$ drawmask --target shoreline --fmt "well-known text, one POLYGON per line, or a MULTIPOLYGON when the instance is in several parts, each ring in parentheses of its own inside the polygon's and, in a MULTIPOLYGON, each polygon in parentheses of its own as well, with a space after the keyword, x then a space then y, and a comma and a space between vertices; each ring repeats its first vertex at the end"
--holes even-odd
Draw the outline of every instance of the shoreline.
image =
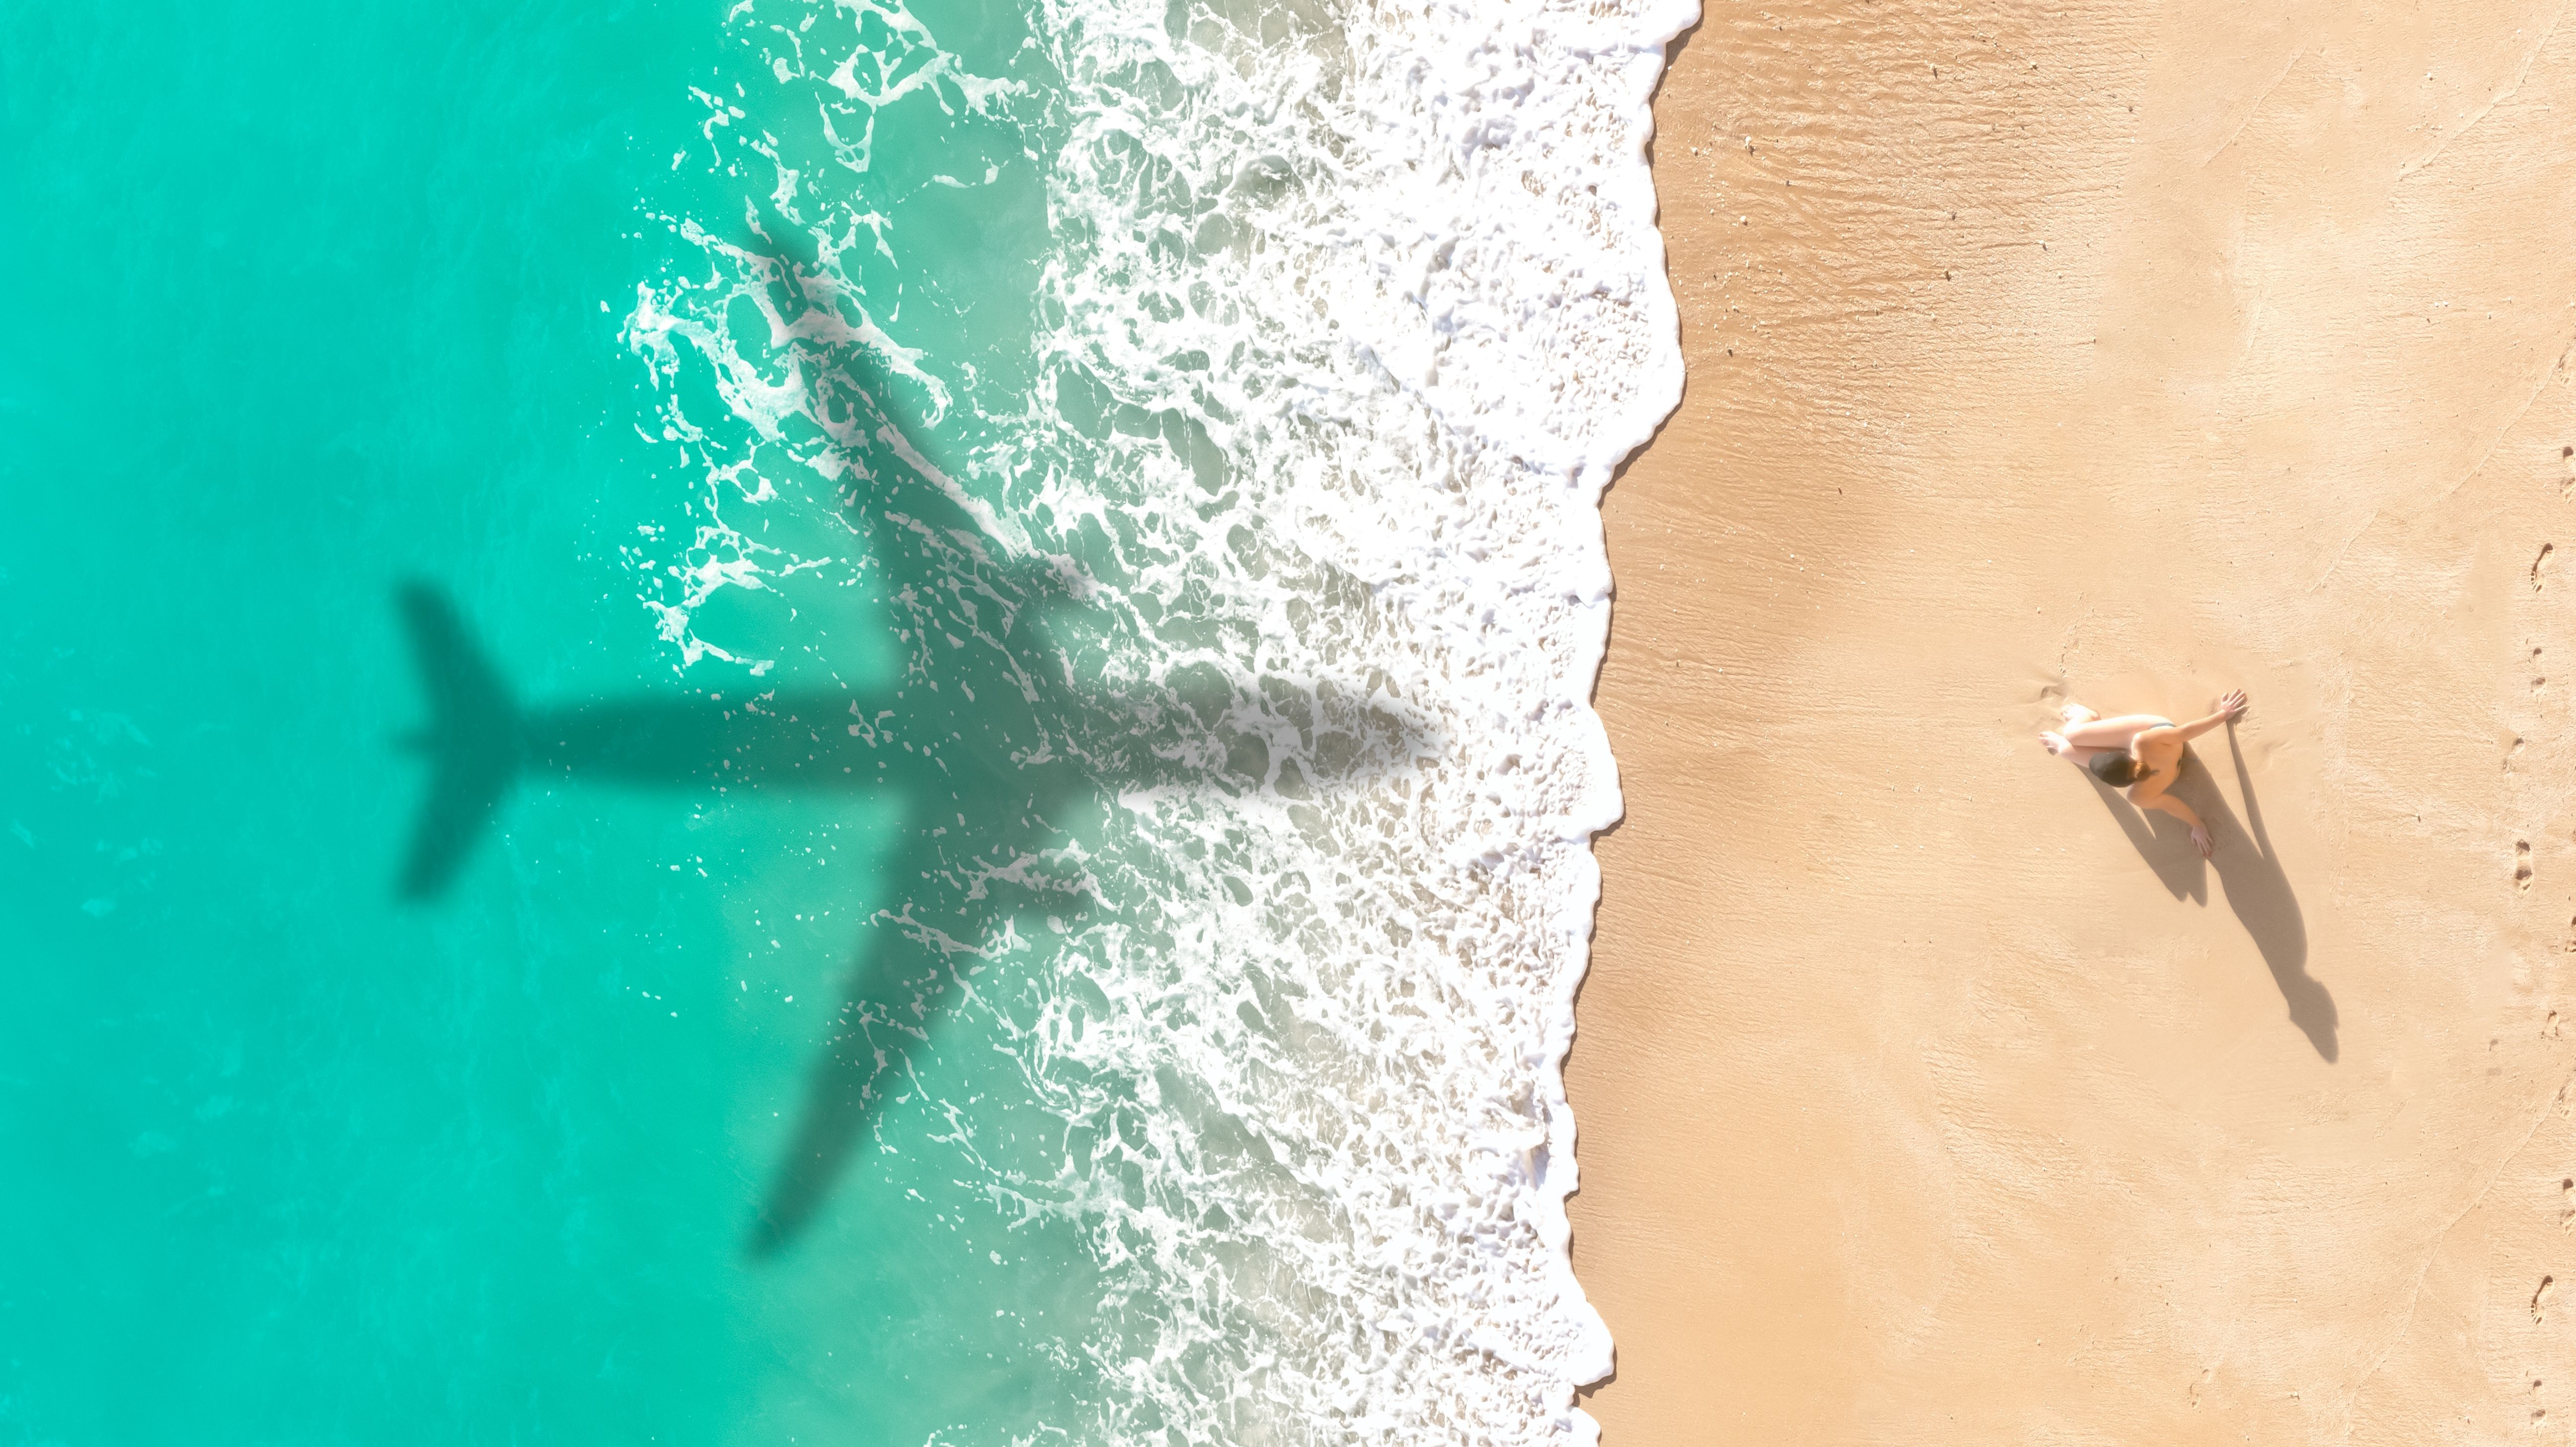
POLYGON ((1973 1442, 2078 1435, 2419 1441, 2458 1427, 2564 1437, 2554 1364, 2576 1358, 2576 1312, 2552 1312, 2538 1282, 2576 1280, 2576 1025, 2576 825, 2562 661, 2576 657, 2576 618, 2553 576, 2576 514, 2575 257, 2554 235, 2576 192, 2576 36, 2533 5, 2442 27, 2291 5, 1899 15, 1805 3, 1686 31, 1656 99, 1655 176, 1688 373, 1684 401, 1604 500, 1616 602, 1596 700, 1621 768, 1627 818, 1595 841, 1604 887, 1566 1080, 1579 1128, 1573 1263, 1616 1341, 1618 1372, 1581 1398, 1611 1445, 1666 1440, 1973 1442), (2064 701, 2183 716, 2234 685, 2254 695, 2245 724, 2200 740, 2184 788, 2219 835, 2212 860, 2041 753, 2034 736, 2064 701))

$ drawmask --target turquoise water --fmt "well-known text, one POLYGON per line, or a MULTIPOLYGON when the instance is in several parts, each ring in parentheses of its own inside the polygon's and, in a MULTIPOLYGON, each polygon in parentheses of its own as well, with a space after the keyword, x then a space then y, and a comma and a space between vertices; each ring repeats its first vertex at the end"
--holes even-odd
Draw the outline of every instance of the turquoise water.
MULTIPOLYGON (((939 954, 872 918, 901 907, 971 945, 1040 905, 965 897, 960 861, 1050 841, 1012 790, 1082 812, 1092 780, 882 766, 959 732, 955 690, 1005 674, 1028 632, 911 681, 946 686, 950 704, 907 705, 902 625, 944 612, 890 596, 956 574, 953 543, 858 530, 833 616, 747 593, 698 629, 780 660, 760 677, 685 675, 638 596, 651 529, 687 528, 648 373, 622 338, 637 284, 703 259, 655 215, 740 216, 750 188, 704 135, 701 100, 756 64, 719 5, 211 4, 0 9, 0 256, 19 283, 0 365, 4 750, 1 755, 0 1147, 15 1183, 0 1204, 0 1441, 90 1443, 1018 1441, 1077 1423, 1095 1279, 1076 1232, 996 1195, 1022 1147, 1008 1100, 1027 1089, 978 1035, 1009 1028, 1011 1001, 968 1009, 938 989, 939 954), (463 769, 519 768, 489 825, 435 841, 454 878, 398 898, 433 771, 396 743, 433 714, 398 592, 411 579, 456 619, 525 712, 568 740, 465 739, 463 769), (758 686, 833 704, 838 753, 796 749, 737 707, 758 686), (851 1065, 831 1022, 852 995, 895 1051, 890 1071, 851 1065), (981 822, 961 849, 929 836, 931 809, 958 801, 981 822), (844 732, 851 700, 895 710, 868 741, 844 732), (796 775, 855 764, 893 774, 862 789, 796 775)), ((1016 285, 1023 315, 1045 220, 1018 123, 948 112, 929 90, 885 115, 867 188, 902 248, 917 329, 974 292, 1016 285), (941 169, 1009 170, 973 196, 918 181, 933 156, 941 169)), ((1026 31, 1016 11, 924 11, 956 54, 1011 59, 1026 31)), ((1028 742, 1043 704, 983 712, 952 751, 1028 742)), ((1009 345, 1008 326, 933 328, 949 366, 1009 345)))

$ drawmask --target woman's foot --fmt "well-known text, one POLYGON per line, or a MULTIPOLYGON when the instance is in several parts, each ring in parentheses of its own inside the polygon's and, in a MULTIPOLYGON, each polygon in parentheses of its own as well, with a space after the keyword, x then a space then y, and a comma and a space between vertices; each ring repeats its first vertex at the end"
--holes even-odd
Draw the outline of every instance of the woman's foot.
MULTIPOLYGON (((2080 703, 2069 702, 2061 711, 2062 727, 2070 731, 2083 724, 2097 720, 2102 716, 2080 703)), ((2044 730, 2040 736, 2044 746, 2050 754, 2060 757, 2070 757, 2076 748, 2062 732, 2044 730)))

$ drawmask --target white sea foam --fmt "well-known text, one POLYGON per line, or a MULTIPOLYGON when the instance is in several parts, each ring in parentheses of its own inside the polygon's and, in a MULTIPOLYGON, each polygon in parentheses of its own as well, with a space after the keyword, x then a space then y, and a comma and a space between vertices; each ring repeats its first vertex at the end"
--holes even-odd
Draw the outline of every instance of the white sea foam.
MULTIPOLYGON (((1574 1124, 1560 1081, 1599 883, 1589 840, 1620 811, 1613 762, 1588 698, 1607 634, 1609 580, 1597 504, 1614 470, 1678 400, 1681 361, 1644 150, 1666 42, 1696 16, 1695 0, 1386 0, 1372 4, 1039 0, 1036 32, 1062 88, 1045 97, 1052 248, 1037 299, 1038 392, 960 468, 918 467, 974 502, 999 548, 1061 550, 1134 625, 1093 664, 1124 685, 1179 696, 1213 678, 1226 724, 1266 745, 1254 788, 1142 787, 1124 797, 1087 866, 1116 905, 1050 960, 1022 1035, 1031 1085, 1068 1128, 1060 1168, 999 1183, 1029 1208, 1081 1221, 1116 1295, 1085 1351, 1103 1383, 1091 1438, 1118 1442, 1589 1441, 1573 1390, 1610 1370, 1610 1342, 1567 1260, 1574 1124), (1420 724, 1400 740, 1343 725, 1371 709, 1420 724)), ((887 237, 780 160, 780 209, 812 230, 828 327, 767 315, 765 338, 726 324, 762 261, 700 234, 715 280, 694 289, 644 288, 629 333, 666 368, 684 347, 714 363, 735 422, 775 441, 784 418, 853 425, 811 401, 812 370, 847 348, 952 402, 939 365, 841 276, 836 256, 887 237)), ((948 83, 959 106, 1005 107, 1026 93, 964 73, 916 20, 867 0, 840 6, 928 57, 886 66, 783 28, 768 60, 781 82, 826 83, 851 108, 818 112, 843 166, 869 165, 868 104, 948 83)), ((772 585, 783 567, 719 516, 778 496, 710 447, 703 556, 650 599, 681 646, 706 649, 687 622, 713 588, 772 585)))

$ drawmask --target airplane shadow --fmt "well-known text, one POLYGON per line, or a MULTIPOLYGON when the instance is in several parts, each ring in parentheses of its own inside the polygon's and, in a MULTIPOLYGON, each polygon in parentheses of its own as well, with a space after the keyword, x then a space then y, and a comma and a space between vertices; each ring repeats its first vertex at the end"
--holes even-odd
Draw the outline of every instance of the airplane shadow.
POLYGON ((2207 870, 2215 869, 2232 912, 2254 941, 2284 998, 2290 1018, 2327 1063, 2338 1059, 2338 1012, 2327 987, 2307 973, 2308 942, 2302 910, 2265 829, 2258 801, 2232 723, 2228 735, 2239 791, 2246 804, 2247 820, 2242 824, 2195 751, 2187 748, 2173 793, 2202 817, 2213 836, 2213 854, 2204 862, 2180 821, 2160 812, 2141 813, 2123 795, 2086 773, 2086 778, 2128 838, 2175 898, 2208 903, 2207 870))
MULTIPOLYGON (((887 390, 862 351, 836 349, 802 368, 812 418, 825 419, 845 464, 840 503, 864 554, 859 573, 893 631, 902 675, 874 688, 649 695, 530 710, 517 705, 445 596, 427 583, 406 583, 396 597, 430 700, 430 724, 409 741, 430 758, 432 783, 397 890, 407 900, 432 900, 450 886, 517 775, 568 777, 634 787, 750 793, 791 789, 868 797, 900 818, 885 870, 897 897, 871 921, 807 1088, 805 1107, 745 1244, 755 1258, 784 1249, 822 1210, 887 1091, 898 1086, 963 972, 1022 914, 1071 918, 1101 907, 1069 841, 1125 790, 1173 786, 1302 797, 1395 770, 1437 747, 1428 726, 1392 698, 1335 680, 1231 679, 1204 665, 1146 685, 1108 686, 1083 674, 1123 625, 1090 600, 1080 567, 1064 556, 1004 547, 879 405, 887 390)), ((773 255, 777 293, 789 305, 806 265, 773 255)))

